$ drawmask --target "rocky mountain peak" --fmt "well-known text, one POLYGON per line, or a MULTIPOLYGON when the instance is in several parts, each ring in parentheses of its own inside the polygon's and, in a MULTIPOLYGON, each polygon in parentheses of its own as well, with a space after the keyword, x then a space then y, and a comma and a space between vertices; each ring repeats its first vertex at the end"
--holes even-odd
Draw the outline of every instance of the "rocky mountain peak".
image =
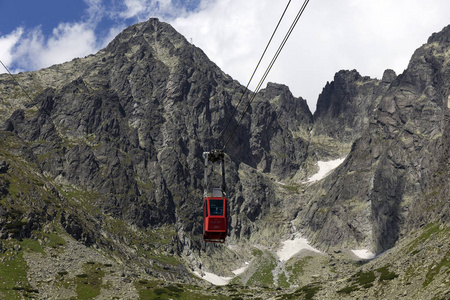
POLYGON ((286 85, 269 82, 266 88, 261 90, 259 94, 261 98, 267 98, 276 111, 278 120, 283 123, 283 125, 293 131, 298 131, 299 129, 308 130, 312 123, 312 115, 307 104, 306 100, 300 97, 296 98, 294 97, 289 89, 286 85))
POLYGON ((169 63, 171 57, 175 59, 177 51, 182 51, 183 48, 193 46, 180 34, 171 26, 167 23, 161 22, 156 18, 152 18, 145 22, 136 24, 127 28, 112 40, 104 50, 116 55, 125 55, 129 58, 134 57, 138 60, 149 54, 156 56, 160 59, 166 58, 169 66, 176 62, 169 63))
POLYGON ((363 77, 355 70, 350 71, 348 70, 341 70, 335 74, 334 79, 330 84, 328 81, 319 97, 314 115, 315 120, 319 119, 321 115, 325 115, 330 114, 336 117, 344 111, 350 103, 352 99, 348 98, 343 98, 351 93, 351 89, 354 89, 354 85, 356 81, 363 77))
POLYGON ((390 72, 385 72, 386 76, 385 81, 381 81, 362 76, 355 70, 342 70, 335 74, 334 79, 331 83, 327 82, 322 92, 319 96, 316 110, 314 114, 314 125, 312 134, 318 136, 323 135, 331 137, 339 142, 352 143, 355 139, 359 137, 368 124, 369 118, 377 104, 382 94, 385 92, 389 85, 387 79, 392 80, 394 75, 390 72))

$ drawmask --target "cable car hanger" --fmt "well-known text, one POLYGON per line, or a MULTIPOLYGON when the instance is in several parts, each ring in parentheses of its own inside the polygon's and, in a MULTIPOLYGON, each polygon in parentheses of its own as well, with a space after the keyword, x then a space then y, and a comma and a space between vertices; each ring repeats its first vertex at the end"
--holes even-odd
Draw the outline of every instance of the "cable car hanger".
POLYGON ((204 181, 204 193, 203 216, 203 239, 205 242, 224 243, 225 239, 228 234, 228 213, 226 191, 225 171, 224 160, 225 155, 223 150, 213 150, 210 152, 202 152, 205 160, 204 181), (208 171, 207 173, 208 162, 215 163, 220 162, 222 171, 222 184, 220 188, 213 188, 211 192, 208 188, 208 171))

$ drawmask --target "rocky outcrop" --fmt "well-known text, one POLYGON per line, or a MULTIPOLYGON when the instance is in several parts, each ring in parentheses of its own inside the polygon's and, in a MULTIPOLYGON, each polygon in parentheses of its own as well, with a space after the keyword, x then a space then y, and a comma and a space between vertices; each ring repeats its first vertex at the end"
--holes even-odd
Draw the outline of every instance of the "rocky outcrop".
POLYGON ((386 70, 381 81, 379 80, 361 76, 356 70, 349 71, 343 70, 335 74, 334 79, 330 84, 328 81, 318 99, 317 106, 314 116, 314 124, 313 135, 323 135, 331 137, 343 143, 352 143, 360 136, 369 123, 369 119, 372 115, 375 108, 395 77, 395 72, 391 70, 386 70))
POLYGON ((407 69, 392 82, 376 105, 375 113, 371 114, 368 126, 361 136, 353 145, 350 153, 343 165, 331 176, 324 181, 320 187, 323 193, 307 214, 305 224, 309 224, 317 242, 330 246, 348 242, 356 246, 372 246, 379 253, 394 246, 400 236, 433 220, 448 222, 448 196, 443 193, 448 190, 448 182, 444 183, 441 176, 449 173, 448 154, 448 136, 447 129, 449 125, 447 100, 449 96, 448 82, 449 74, 448 57, 450 26, 441 32, 432 36, 429 41, 415 52, 407 69))
POLYGON ((252 107, 252 115, 250 131, 251 135, 250 140, 250 146, 254 165, 261 171, 267 173, 272 173, 283 178, 288 178, 293 176, 300 169, 300 165, 306 160, 308 146, 307 133, 312 125, 312 116, 304 99, 294 97, 286 86, 277 84, 269 83, 266 89, 261 90, 257 97, 252 107))

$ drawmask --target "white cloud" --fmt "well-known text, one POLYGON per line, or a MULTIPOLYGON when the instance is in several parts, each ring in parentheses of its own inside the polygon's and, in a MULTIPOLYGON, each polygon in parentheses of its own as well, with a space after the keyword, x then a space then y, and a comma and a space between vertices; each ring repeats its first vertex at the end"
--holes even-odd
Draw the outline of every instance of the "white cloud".
POLYGON ((55 63, 55 61, 67 61, 77 57, 84 56, 93 53, 96 49, 96 38, 93 29, 83 24, 77 24, 64 23, 55 28, 52 35, 41 53, 40 58, 41 63, 45 65, 50 65, 55 63))
MULTIPOLYGON (((13 62, 13 49, 21 37, 23 33, 23 28, 20 27, 9 34, 0 38, 0 58, 5 65, 8 66, 13 62)), ((5 70, 1 70, 2 73, 7 71, 5 70)))
POLYGON ((124 3, 126 10, 120 13, 120 16, 124 18, 129 18, 136 17, 146 12, 147 8, 147 1, 133 0, 125 0, 124 3))
POLYGON ((26 70, 32 70, 37 69, 44 66, 40 62, 38 58, 39 54, 42 50, 44 42, 44 38, 41 31, 40 27, 36 27, 25 35, 25 33, 20 40, 19 40, 13 53, 15 64, 15 72, 26 70))
POLYGON ((158 17, 164 19, 171 19, 175 16, 185 15, 186 11, 185 7, 178 5, 174 4, 171 0, 123 0, 123 9, 117 12, 119 17, 125 19, 135 19, 139 21, 144 21, 151 17, 158 17))
POLYGON ((88 7, 86 11, 87 17, 87 18, 86 24, 91 24, 94 28, 99 21, 105 16, 107 10, 102 4, 102 0, 83 0, 86 4, 88 7))
POLYGON ((96 51, 96 38, 92 29, 85 24, 81 23, 63 23, 58 25, 53 31, 51 36, 46 39, 39 27, 36 27, 18 40, 15 51, 11 53, 13 58, 16 63, 16 67, 15 72, 23 70, 32 70, 50 66, 54 64, 61 63, 71 60, 76 57, 81 57, 92 53, 96 51))

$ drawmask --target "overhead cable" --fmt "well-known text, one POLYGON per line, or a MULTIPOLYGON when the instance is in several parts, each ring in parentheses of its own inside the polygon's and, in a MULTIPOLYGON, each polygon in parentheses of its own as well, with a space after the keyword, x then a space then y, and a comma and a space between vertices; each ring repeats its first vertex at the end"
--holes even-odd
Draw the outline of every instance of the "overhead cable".
POLYGON ((244 117, 246 113, 250 107, 252 102, 256 96, 274 64, 290 36, 295 27, 309 2, 309 0, 305 0, 296 17, 292 23, 289 29, 279 47, 262 77, 258 84, 249 101, 238 122, 233 129, 225 143, 222 150, 224 150, 230 141, 234 134, 244 117))
POLYGON ((221 141, 233 118, 236 113, 238 108, 241 103, 256 72, 268 48, 280 24, 290 4, 291 0, 289 0, 277 24, 265 48, 253 72, 243 92, 237 105, 236 105, 234 110, 221 134, 217 142, 218 143, 221 141))

